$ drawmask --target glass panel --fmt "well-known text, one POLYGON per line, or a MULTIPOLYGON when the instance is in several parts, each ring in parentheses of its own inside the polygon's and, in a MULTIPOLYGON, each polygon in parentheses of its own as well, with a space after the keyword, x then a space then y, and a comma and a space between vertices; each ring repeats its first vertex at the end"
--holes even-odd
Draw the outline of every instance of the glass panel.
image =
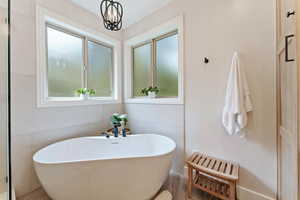
POLYGON ((150 44, 146 44, 144 45, 133 49, 133 94, 135 97, 142 96, 141 91, 144 88, 151 86, 151 57, 152 45, 150 44))
POLYGON ((7 0, 4 0, 0 5, 0 200, 8 200, 8 195, 9 187, 5 181, 8 176, 8 167, 7 169, 8 161, 8 119, 8 75, 9 77, 8 70, 8 44, 9 46, 8 39, 8 26, 7 22, 8 16, 8 4, 7 0))
POLYGON ((157 86, 159 87, 160 91, 158 95, 164 97, 174 97, 178 96, 178 34, 159 40, 156 45, 157 47, 156 51, 157 53, 156 61, 157 63, 156 68, 157 66, 157 86))
POLYGON ((83 39, 60 31, 54 29, 50 27, 47 27, 47 36, 48 58, 48 97, 74 97, 76 90, 82 87, 82 71, 84 63, 83 56, 83 39))
POLYGON ((112 48, 106 47, 100 44, 90 41, 88 41, 88 65, 89 63, 88 70, 88 87, 89 89, 93 89, 97 92, 95 96, 100 97, 108 97, 112 96, 112 84, 113 56, 113 52, 112 48))

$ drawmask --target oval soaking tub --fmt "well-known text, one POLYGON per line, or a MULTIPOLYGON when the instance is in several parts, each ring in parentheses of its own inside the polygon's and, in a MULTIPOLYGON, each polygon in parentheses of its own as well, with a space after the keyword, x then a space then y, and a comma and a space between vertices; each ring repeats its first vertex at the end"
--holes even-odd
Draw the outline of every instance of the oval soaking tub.
POLYGON ((152 198, 159 190, 167 177, 172 164, 172 155, 176 147, 174 141, 166 137, 152 134, 144 134, 140 135, 134 135, 123 138, 123 137, 116 138, 112 137, 108 139, 104 137, 85 137, 72 139, 56 143, 48 146, 34 154, 33 159, 36 172, 43 187, 51 198, 55 200, 147 200, 152 198))

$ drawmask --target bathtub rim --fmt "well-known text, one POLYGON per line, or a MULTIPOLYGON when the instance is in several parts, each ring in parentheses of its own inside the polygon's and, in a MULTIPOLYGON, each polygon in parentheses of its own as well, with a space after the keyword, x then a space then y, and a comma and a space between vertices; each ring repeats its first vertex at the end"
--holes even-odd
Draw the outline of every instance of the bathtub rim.
POLYGON ((64 140, 48 145, 43 148, 42 148, 35 153, 33 154, 32 159, 34 163, 34 164, 47 165, 54 165, 67 164, 84 163, 96 161, 106 161, 119 160, 130 159, 151 158, 165 156, 171 154, 176 150, 177 146, 173 139, 170 138, 166 136, 157 134, 137 134, 133 135, 130 135, 126 137, 145 136, 153 136, 163 138, 169 141, 172 147, 170 150, 160 153, 146 155, 132 156, 128 156, 113 158, 104 158, 92 159, 78 160, 64 161, 48 162, 44 162, 37 159, 37 155, 49 147, 52 146, 67 142, 68 141, 77 140, 83 138, 100 138, 104 140, 115 139, 120 139, 119 137, 117 138, 110 138, 108 139, 104 136, 94 136, 78 137, 64 140))

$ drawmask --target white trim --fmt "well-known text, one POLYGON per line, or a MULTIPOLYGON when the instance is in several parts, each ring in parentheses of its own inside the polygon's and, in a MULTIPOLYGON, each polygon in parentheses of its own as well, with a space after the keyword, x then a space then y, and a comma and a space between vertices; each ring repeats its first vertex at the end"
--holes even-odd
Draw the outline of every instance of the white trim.
POLYGON ((184 104, 182 103, 181 103, 181 99, 177 98, 149 98, 145 97, 147 98, 127 98, 125 101, 125 103, 130 104, 184 104))
POLYGON ((36 8, 36 26, 37 70, 37 107, 75 106, 84 105, 109 104, 122 103, 122 94, 121 79, 122 75, 121 68, 121 59, 122 55, 121 48, 121 42, 115 39, 84 26, 64 17, 50 11, 42 7, 38 6, 36 8), (46 22, 59 26, 83 35, 87 36, 92 39, 100 41, 113 46, 114 56, 114 93, 113 97, 103 98, 95 98, 88 100, 82 100, 78 98, 55 98, 55 99, 47 97, 47 80, 46 73, 47 69, 46 64, 46 45, 45 41, 46 33, 46 22))
POLYGON ((241 186, 237 186, 237 195, 238 199, 243 200, 255 200, 253 199, 258 200, 276 200, 276 198, 273 198, 265 195, 261 193, 256 192, 247 188, 241 186))
POLYGON ((181 15, 173 19, 142 34, 128 40, 124 44, 124 87, 125 103, 130 103, 153 104, 184 104, 184 35, 183 16, 181 15), (179 54, 178 77, 178 98, 158 98, 154 99, 142 98, 132 98, 132 50, 131 52, 132 47, 143 42, 157 37, 168 33, 175 30, 178 29, 178 35, 179 49, 178 56, 179 54))

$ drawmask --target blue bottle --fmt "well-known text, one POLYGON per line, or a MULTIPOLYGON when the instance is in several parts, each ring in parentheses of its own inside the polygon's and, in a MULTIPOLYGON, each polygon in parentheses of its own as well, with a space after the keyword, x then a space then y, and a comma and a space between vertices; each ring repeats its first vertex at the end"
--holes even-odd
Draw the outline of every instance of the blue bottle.
POLYGON ((122 130, 122 136, 125 137, 126 137, 126 129, 124 127, 122 130))
POLYGON ((114 137, 118 137, 119 133, 118 128, 119 127, 115 125, 114 127, 113 134, 114 132, 114 137))

